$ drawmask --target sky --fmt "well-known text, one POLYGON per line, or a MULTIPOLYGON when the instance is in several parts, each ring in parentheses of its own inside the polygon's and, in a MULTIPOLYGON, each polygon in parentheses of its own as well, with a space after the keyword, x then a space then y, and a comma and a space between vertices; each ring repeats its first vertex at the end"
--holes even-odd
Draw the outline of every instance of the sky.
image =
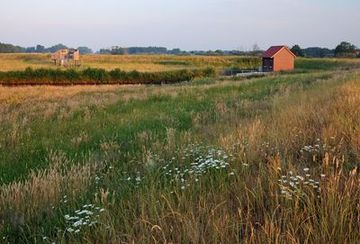
POLYGON ((13 0, 2 2, 0 10, 0 42, 10 43, 27 47, 39 44, 46 46, 62 43, 70 47, 87 46, 95 50, 102 48, 108 48, 115 45, 124 47, 135 46, 163 46, 169 48, 180 48, 184 50, 251 50, 254 44, 265 50, 269 45, 278 45, 283 44, 291 46, 298 43, 301 47, 319 46, 333 48, 343 40, 351 42, 360 48, 360 0, 59 0, 55 1, 35 0, 13 0))

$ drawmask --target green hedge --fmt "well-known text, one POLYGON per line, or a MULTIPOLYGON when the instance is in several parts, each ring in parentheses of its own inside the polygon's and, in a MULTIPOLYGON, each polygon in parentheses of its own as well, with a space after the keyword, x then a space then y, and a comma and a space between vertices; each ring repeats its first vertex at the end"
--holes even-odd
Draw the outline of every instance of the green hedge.
POLYGON ((51 84, 55 85, 88 84, 158 84, 175 83, 185 81, 189 81, 195 78, 204 77, 215 76, 215 70, 212 68, 188 70, 180 70, 160 72, 140 72, 136 71, 126 72, 119 69, 108 71, 101 69, 89 68, 81 70, 70 69, 66 70, 56 69, 36 69, 28 68, 23 71, 18 71, 0 72, 0 84, 5 85, 32 85, 51 84))

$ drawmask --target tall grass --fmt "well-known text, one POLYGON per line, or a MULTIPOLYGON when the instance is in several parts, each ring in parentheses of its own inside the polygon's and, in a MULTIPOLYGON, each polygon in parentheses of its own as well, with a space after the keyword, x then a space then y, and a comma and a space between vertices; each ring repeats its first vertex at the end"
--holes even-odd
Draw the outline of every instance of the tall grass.
POLYGON ((5 242, 91 242, 106 243, 111 242, 238 243, 358 243, 360 230, 360 177, 357 168, 359 162, 360 134, 358 106, 360 99, 359 74, 354 71, 346 73, 337 71, 299 74, 283 74, 241 82, 228 81, 156 87, 110 90, 120 98, 109 103, 92 103, 90 107, 81 102, 87 97, 96 96, 94 91, 68 95, 76 101, 70 107, 58 98, 34 101, 28 110, 22 110, 18 100, 7 106, 0 132, 1 168, 0 234, 5 242), (49 117, 43 118, 44 107, 52 105, 59 102, 58 112, 49 117))

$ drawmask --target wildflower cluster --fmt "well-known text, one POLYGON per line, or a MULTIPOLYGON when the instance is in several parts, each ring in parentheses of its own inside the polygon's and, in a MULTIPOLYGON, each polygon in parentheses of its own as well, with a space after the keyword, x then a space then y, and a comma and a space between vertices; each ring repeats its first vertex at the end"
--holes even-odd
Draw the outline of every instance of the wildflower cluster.
POLYGON ((100 214, 106 210, 103 208, 98 207, 92 204, 86 204, 88 205, 83 205, 81 209, 76 210, 72 215, 68 214, 64 215, 67 227, 66 226, 66 231, 70 233, 77 234, 82 230, 88 227, 92 227, 98 224, 99 224, 99 222, 100 214))
MULTIPOLYGON (((209 172, 214 170, 218 171, 223 170, 228 170, 229 166, 228 162, 232 156, 228 155, 221 149, 193 144, 187 148, 183 151, 183 155, 181 159, 184 161, 184 165, 180 166, 177 164, 175 167, 174 163, 176 159, 174 156, 166 165, 162 167, 163 173, 173 184, 180 184, 182 190, 190 186, 190 182, 193 181, 198 182, 200 177, 209 172)), ((234 172, 230 172, 229 175, 234 175, 234 172)))
MULTIPOLYGON (((300 197, 306 194, 306 192, 314 192, 319 199, 320 197, 321 190, 320 186, 320 182, 313 179, 310 173, 309 174, 310 169, 308 168, 304 168, 302 174, 295 175, 292 171, 289 171, 288 173, 281 176, 281 179, 278 180, 280 187, 281 195, 288 199, 292 199, 295 196, 300 197)), ((322 178, 326 177, 322 173, 321 178, 322 178)))
POLYGON ((319 138, 316 140, 316 144, 312 145, 307 145, 303 147, 300 151, 302 153, 307 153, 314 154, 323 152, 327 150, 328 149, 328 145, 325 143, 322 144, 320 139, 319 138))
MULTIPOLYGON (((234 172, 230 171, 229 166, 229 162, 234 158, 232 154, 227 154, 224 150, 208 146, 204 146, 197 144, 192 144, 184 149, 179 149, 174 152, 175 156, 169 159, 165 159, 156 154, 152 153, 147 154, 144 166, 152 168, 160 173, 161 177, 165 177, 165 181, 175 185, 179 185, 182 190, 189 187, 191 182, 199 182, 201 176, 211 171, 224 171, 230 176, 235 176, 234 172)), ((140 170, 133 172, 122 172, 121 179, 126 185, 130 185, 136 188, 139 187, 146 177, 140 170)), ((98 175, 95 179, 98 185, 100 178, 98 175)), ((242 165, 247 168, 248 164, 245 163, 242 165)))

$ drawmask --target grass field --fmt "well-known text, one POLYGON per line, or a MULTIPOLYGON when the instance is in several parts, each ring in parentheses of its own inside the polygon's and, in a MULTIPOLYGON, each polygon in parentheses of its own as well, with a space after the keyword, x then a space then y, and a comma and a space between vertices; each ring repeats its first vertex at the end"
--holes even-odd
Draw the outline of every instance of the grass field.
MULTIPOLYGON (((216 57, 214 56, 185 56, 163 55, 83 55, 81 61, 82 65, 81 68, 100 68, 108 70, 112 70, 118 68, 124 71, 131 71, 136 70, 140 72, 155 72, 193 68, 203 68, 212 67, 220 69, 235 66, 243 68, 258 68, 260 64, 259 58, 251 57, 223 56, 216 57)), ((5 71, 24 70, 29 67, 34 69, 41 68, 58 68, 51 61, 50 54, 0 54, 0 71, 5 71)))
POLYGON ((146 56, 142 55, 125 56, 107 55, 84 55, 81 61, 82 65, 79 67, 60 67, 52 64, 50 54, 0 54, 0 84, 12 86, 27 85, 54 85, 105 84, 149 84, 176 83, 190 80, 194 78, 209 77, 216 75, 222 75, 227 72, 235 70, 253 69, 257 70, 260 64, 260 59, 257 57, 245 57, 227 56, 223 57, 199 56, 150 55, 146 56))
MULTIPOLYGON (((190 82, 159 86, 147 85, 128 86, 16 87, 0 87, 0 243, 145 243, 162 242, 187 243, 357 243, 360 238, 360 176, 357 168, 360 162, 360 60, 301 59, 297 62, 298 72, 275 74, 265 77, 246 80, 207 78, 196 79, 190 82)), ((103 68, 122 68, 151 70, 176 69, 174 62, 191 62, 190 67, 208 67, 210 61, 216 67, 224 67, 236 57, 174 57, 158 66, 153 63, 169 58, 160 56, 112 57, 117 61, 96 60, 95 56, 88 56, 86 61, 103 68), (128 62, 123 66, 123 60, 129 58, 139 63, 128 62), (143 60, 145 66, 137 66, 143 60)), ((29 65, 15 54, 0 58, 2 71, 20 69, 29 65)))

